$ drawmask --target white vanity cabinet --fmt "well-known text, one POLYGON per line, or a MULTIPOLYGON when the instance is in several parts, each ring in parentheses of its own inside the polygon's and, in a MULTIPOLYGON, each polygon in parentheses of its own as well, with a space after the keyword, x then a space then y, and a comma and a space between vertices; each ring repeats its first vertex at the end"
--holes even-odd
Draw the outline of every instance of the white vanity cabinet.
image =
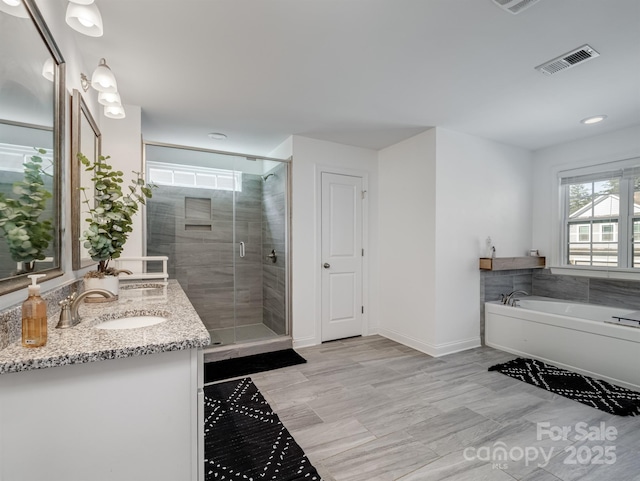
POLYGON ((170 281, 160 288, 121 290, 119 301, 80 307, 81 323, 73 328, 55 330, 56 316, 49 318, 49 333, 46 346, 32 349, 22 347, 16 326, 8 326, 13 335, 8 345, 0 351, 0 481, 200 481, 204 480, 203 363, 202 349, 210 343, 210 337, 204 325, 177 282, 170 281), (134 315, 163 315, 165 322, 146 327, 116 330, 96 329, 102 322, 134 315))
POLYGON ((202 366, 201 349, 189 349, 125 358, 0 375, 0 481, 43 481, 47 480, 84 481, 195 481, 203 479, 203 423, 198 414, 202 409, 202 377, 197 366, 202 366))

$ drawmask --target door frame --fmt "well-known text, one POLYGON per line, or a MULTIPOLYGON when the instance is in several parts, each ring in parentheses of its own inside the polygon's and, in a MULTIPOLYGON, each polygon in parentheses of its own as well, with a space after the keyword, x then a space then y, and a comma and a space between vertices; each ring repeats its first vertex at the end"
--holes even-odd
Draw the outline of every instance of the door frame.
POLYGON ((322 265, 322 174, 325 173, 358 177, 362 178, 362 188, 366 194, 362 200, 362 244, 364 251, 362 266, 362 303, 364 310, 362 317, 362 336, 370 335, 369 310, 369 283, 370 261, 369 236, 369 172, 363 170, 346 168, 335 166, 316 164, 315 169, 315 181, 316 193, 315 197, 316 209, 315 259, 314 278, 316 279, 315 326, 315 344, 319 346, 322 342, 322 265))

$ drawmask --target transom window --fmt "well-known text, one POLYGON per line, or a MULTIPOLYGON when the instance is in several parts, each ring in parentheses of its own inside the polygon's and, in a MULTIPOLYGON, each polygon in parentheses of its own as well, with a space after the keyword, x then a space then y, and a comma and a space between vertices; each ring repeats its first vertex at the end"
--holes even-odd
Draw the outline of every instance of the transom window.
POLYGON ((147 177, 148 181, 155 184, 212 189, 218 190, 237 191, 242 191, 242 173, 238 171, 200 167, 186 166, 175 164, 147 161, 147 177))
POLYGON ((53 175, 53 170, 52 151, 48 149, 46 154, 41 154, 34 148, 10 144, 0 143, 0 165, 3 171, 18 172, 22 173, 24 170, 24 163, 30 161, 33 155, 43 158, 42 168, 43 172, 49 175, 53 175))
POLYGON ((590 171, 576 175, 560 174, 564 231, 562 238, 563 252, 563 265, 611 268, 627 268, 640 267, 640 162, 635 159, 631 166, 627 161, 622 168, 611 170, 611 163, 606 166, 610 168, 597 173, 597 168, 583 169, 590 171))

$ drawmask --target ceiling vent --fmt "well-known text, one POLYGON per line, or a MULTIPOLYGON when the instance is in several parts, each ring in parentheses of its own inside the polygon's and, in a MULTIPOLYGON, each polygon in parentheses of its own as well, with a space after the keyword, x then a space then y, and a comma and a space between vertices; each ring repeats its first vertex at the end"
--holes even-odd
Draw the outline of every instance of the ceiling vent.
POLYGON ((558 72, 572 67, 585 62, 600 55, 600 54, 588 45, 585 45, 538 66, 534 68, 547 75, 552 75, 558 72))
POLYGON ((493 2, 503 9, 513 14, 517 14, 529 7, 538 2, 540 0, 493 0, 493 2))

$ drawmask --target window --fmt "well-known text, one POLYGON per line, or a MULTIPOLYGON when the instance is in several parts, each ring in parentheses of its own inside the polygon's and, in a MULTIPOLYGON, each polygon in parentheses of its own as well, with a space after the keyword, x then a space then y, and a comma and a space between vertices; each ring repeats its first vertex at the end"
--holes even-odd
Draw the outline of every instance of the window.
POLYGON ((157 184, 211 189, 233 191, 242 191, 242 173, 237 171, 230 170, 195 167, 149 161, 147 163, 147 178, 149 182, 157 184))
POLYGON ((589 242, 591 237, 590 234, 590 226, 588 225, 585 226, 581 225, 576 227, 578 227, 578 234, 579 232, 578 241, 581 242, 589 242))
POLYGON ((611 242, 615 240, 614 237, 614 224, 602 224, 601 227, 601 240, 604 242, 611 242))
POLYGON ((640 219, 634 218, 633 223, 633 267, 640 267, 640 219))
POLYGON ((10 144, 0 143, 0 163, 3 171, 24 173, 24 163, 30 161, 32 156, 37 155, 43 159, 42 168, 43 172, 49 175, 53 175, 53 171, 52 150, 47 150, 46 154, 41 154, 34 148, 10 144))
POLYGON ((640 158, 623 164, 609 164, 599 172, 593 167, 582 171, 560 172, 560 182, 562 190, 562 205, 564 232, 562 237, 563 265, 608 268, 640 268, 640 158), (620 169, 611 170, 612 165, 620 165, 620 169))

